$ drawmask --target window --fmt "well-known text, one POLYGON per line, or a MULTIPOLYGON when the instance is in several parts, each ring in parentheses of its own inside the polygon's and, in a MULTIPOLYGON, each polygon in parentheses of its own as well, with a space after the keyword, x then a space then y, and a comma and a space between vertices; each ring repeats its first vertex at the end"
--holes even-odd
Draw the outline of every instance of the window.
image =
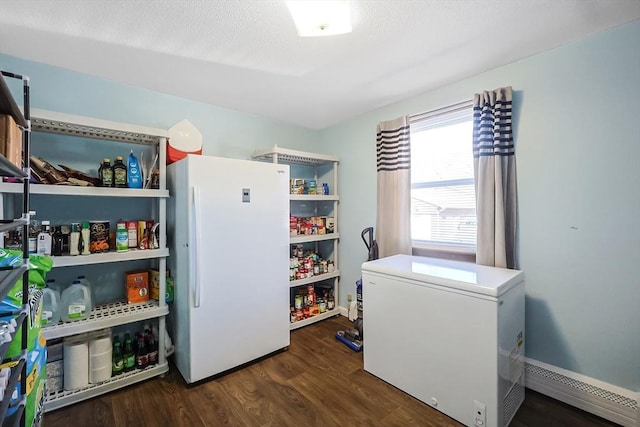
POLYGON ((476 243, 476 217, 472 141, 473 111, 471 101, 443 109, 411 117, 410 122, 411 150, 411 230, 413 247, 449 251, 475 253, 476 243))

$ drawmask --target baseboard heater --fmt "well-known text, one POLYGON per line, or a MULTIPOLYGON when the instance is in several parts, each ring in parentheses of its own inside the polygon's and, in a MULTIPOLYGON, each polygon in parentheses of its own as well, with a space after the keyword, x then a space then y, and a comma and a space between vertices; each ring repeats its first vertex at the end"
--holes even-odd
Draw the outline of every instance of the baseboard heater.
POLYGON ((538 392, 626 427, 640 427, 640 411, 637 393, 541 362, 527 358, 525 362, 525 377, 526 387, 538 392))

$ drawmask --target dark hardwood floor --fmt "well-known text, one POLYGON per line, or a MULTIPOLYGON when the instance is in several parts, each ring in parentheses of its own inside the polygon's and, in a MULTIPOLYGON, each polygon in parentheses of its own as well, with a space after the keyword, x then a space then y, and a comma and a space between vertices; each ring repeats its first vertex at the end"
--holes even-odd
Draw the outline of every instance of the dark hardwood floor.
MULTIPOLYGON (((460 426, 461 424, 371 375, 363 371, 362 353, 355 353, 334 338, 335 332, 352 325, 343 317, 336 317, 292 332, 290 349, 220 377, 187 388, 174 365, 166 377, 151 380, 61 409, 45 414, 44 423, 45 427, 92 426, 370 426, 460 426)), ((525 401, 511 423, 513 427, 552 426, 615 426, 612 423, 527 389, 525 401)))

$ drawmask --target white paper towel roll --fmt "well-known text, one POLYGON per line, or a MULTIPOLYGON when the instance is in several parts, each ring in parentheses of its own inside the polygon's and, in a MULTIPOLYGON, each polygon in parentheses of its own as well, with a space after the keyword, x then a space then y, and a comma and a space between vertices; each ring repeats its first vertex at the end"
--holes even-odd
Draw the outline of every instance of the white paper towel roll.
POLYGON ((92 384, 103 382, 110 379, 112 374, 112 366, 110 365, 102 368, 90 370, 89 377, 89 382, 92 384))
POLYGON ((101 353, 110 352, 112 349, 112 343, 111 336, 110 335, 106 336, 99 336, 93 337, 89 343, 89 349, 90 355, 101 354, 101 353))
POLYGON ((88 386, 89 366, 89 347, 87 341, 70 341, 64 343, 63 351, 64 355, 64 390, 73 390, 88 386))

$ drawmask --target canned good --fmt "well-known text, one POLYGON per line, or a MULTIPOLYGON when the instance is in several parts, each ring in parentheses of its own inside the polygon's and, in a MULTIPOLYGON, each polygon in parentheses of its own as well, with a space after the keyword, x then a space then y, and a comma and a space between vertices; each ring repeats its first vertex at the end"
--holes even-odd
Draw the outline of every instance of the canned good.
POLYGON ((302 309, 303 305, 303 299, 302 295, 296 295, 294 299, 294 305, 295 309, 302 309))

